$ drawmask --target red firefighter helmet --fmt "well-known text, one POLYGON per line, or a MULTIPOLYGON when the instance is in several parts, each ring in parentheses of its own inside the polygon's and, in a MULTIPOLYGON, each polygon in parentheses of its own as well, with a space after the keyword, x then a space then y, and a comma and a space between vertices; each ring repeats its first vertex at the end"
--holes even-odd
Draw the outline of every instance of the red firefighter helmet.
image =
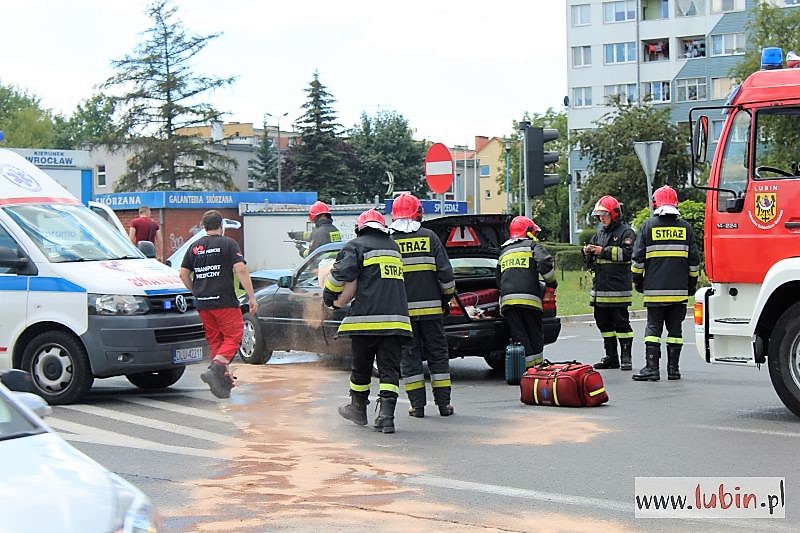
POLYGON ((671 187, 666 184, 655 191, 653 195, 653 200, 656 209, 665 206, 677 207, 678 203, 678 199, 676 191, 671 187))
POLYGON ((395 198, 393 202, 391 215, 393 219, 417 219, 422 212, 422 207, 418 198, 410 194, 402 194, 395 198))
POLYGON ((312 204, 309 210, 309 221, 314 222, 317 217, 323 214, 327 214, 330 215, 331 213, 328 205, 321 201, 317 201, 313 204, 312 204))
POLYGON ((357 220, 356 227, 356 231, 357 233, 361 232, 364 228, 369 227, 385 232, 387 232, 387 230, 384 216, 374 209, 370 209, 360 214, 357 220))
POLYGON ((541 230, 532 219, 524 216, 518 216, 511 220, 509 227, 510 238, 522 238, 529 237, 529 233, 536 233, 541 230))
POLYGON ((592 214, 594 216, 605 214, 610 215, 612 222, 619 220, 621 216, 621 205, 617 199, 609 195, 605 195, 598 200, 594 207, 592 214))

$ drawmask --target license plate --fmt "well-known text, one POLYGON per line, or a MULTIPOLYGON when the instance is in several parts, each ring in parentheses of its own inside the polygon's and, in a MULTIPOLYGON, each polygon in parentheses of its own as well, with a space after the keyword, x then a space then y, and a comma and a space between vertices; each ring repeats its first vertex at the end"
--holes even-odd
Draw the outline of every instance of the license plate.
POLYGON ((173 363, 178 364, 184 364, 197 362, 202 360, 204 356, 202 346, 184 348, 176 349, 173 352, 173 363))

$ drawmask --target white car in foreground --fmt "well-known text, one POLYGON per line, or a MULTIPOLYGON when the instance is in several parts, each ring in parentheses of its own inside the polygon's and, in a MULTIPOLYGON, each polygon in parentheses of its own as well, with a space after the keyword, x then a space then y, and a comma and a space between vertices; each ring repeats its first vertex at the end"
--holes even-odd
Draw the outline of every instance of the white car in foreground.
POLYGON ((32 409, 44 415, 50 409, 40 397, 24 392, 12 392, 0 383, 0 495, 0 531, 30 532, 91 533, 123 532, 138 533, 158 531, 158 518, 147 496, 131 484, 71 446, 42 422, 32 409))

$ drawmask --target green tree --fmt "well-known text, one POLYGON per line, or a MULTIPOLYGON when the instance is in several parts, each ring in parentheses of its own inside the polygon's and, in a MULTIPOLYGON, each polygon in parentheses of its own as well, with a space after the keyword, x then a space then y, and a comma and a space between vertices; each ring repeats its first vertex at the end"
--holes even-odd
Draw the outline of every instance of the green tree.
POLYGON ((0 84, 0 129, 4 134, 3 145, 7 147, 42 148, 52 148, 55 131, 54 120, 49 111, 42 108, 38 98, 14 87, 0 84))
POLYGON ((663 141, 656 174, 653 179, 653 190, 667 183, 677 190, 681 198, 698 199, 699 192, 686 184, 690 166, 689 158, 686 152, 687 132, 682 131, 671 121, 669 108, 648 105, 625 104, 615 97, 612 101, 613 109, 596 122, 596 128, 583 131, 570 140, 589 160, 588 171, 589 175, 582 185, 583 206, 581 212, 587 214, 598 198, 609 193, 622 203, 626 218, 648 204, 646 177, 634 149, 634 141, 663 141))
POLYGON ((800 54, 800 10, 779 8, 765 3, 761 3, 751 11, 746 24, 747 38, 747 48, 744 56, 731 70, 731 76, 740 82, 760 68, 761 51, 763 47, 774 46, 782 48, 784 52, 793 51, 800 54))
POLYGON ((352 157, 352 149, 337 134, 342 128, 336 121, 336 115, 332 106, 335 101, 325 86, 319 80, 319 73, 315 71, 311 82, 305 90, 309 97, 303 107, 306 112, 297 120, 297 126, 300 133, 300 141, 288 152, 282 171, 283 188, 287 190, 306 191, 317 191, 321 199, 328 201, 334 198, 341 203, 355 201, 357 195, 355 177, 357 170, 354 166, 358 160, 352 157))
POLYGON ((199 101, 202 95, 231 83, 234 78, 221 78, 198 75, 191 70, 191 62, 218 33, 204 36, 187 35, 180 20, 176 18, 177 8, 170 5, 169 0, 157 0, 146 9, 154 25, 145 31, 145 40, 136 47, 133 53, 111 63, 117 72, 103 84, 103 88, 120 90, 121 94, 111 95, 111 100, 119 110, 119 125, 114 135, 113 147, 126 144, 134 150, 128 162, 128 172, 121 176, 116 186, 117 190, 188 189, 219 188, 234 189, 229 172, 235 161, 212 150, 209 143, 194 136, 183 134, 180 129, 207 125, 219 120, 221 113, 210 104, 199 101))
POLYGON ((268 136, 268 129, 266 124, 264 124, 264 133, 256 153, 256 157, 249 172, 248 177, 253 180, 257 190, 268 191, 278 191, 277 178, 278 150, 271 139, 268 136))
POLYGON ((400 114, 390 111, 382 111, 371 117, 365 113, 361 115, 361 122, 349 133, 349 142, 353 147, 360 163, 356 186, 357 197, 364 201, 371 201, 376 195, 381 199, 387 194, 387 184, 389 172, 394 177, 393 191, 407 190, 418 196, 425 196, 427 186, 421 177, 424 173, 423 165, 427 143, 413 140, 412 133, 407 120, 400 114))
POLYGON ((111 141, 116 129, 114 123, 114 101, 108 96, 101 94, 96 94, 79 104, 68 120, 59 116, 55 117, 56 128, 54 146, 63 149, 73 149, 100 144, 111 141))

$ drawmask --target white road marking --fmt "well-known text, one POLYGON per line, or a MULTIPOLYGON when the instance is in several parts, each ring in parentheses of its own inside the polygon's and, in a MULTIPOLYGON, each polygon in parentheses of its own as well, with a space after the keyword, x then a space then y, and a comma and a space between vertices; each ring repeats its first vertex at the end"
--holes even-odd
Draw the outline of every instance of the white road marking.
POLYGON ((89 405, 67 405, 60 408, 108 418, 131 424, 168 432, 217 443, 229 443, 232 437, 200 429, 143 417, 101 407, 89 405))
POLYGON ((68 441, 121 447, 190 456, 223 459, 220 453, 213 450, 200 449, 183 446, 166 445, 97 428, 67 421, 49 418, 47 422, 49 426, 58 431, 61 437, 68 441))
POLYGON ((217 408, 207 409, 202 409, 186 406, 145 398, 123 397, 116 397, 115 399, 126 402, 173 412, 217 421, 230 422, 231 418, 230 416, 215 410, 217 408))
POLYGON ((727 431, 734 432, 777 436, 785 437, 800 438, 800 432, 765 430, 721 426, 701 425, 700 424, 687 426, 697 429, 710 429, 720 431, 727 431))

